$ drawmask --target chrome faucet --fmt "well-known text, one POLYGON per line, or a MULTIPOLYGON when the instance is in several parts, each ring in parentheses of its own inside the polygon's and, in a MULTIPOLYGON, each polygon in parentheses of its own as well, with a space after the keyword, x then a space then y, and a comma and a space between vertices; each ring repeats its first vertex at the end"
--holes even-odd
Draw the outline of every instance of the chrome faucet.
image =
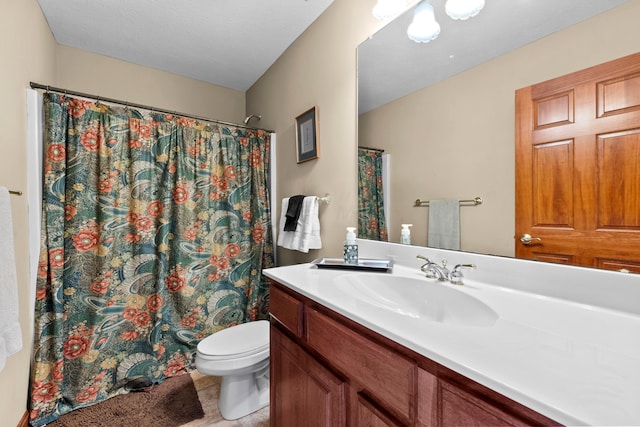
POLYGON ((439 265, 430 259, 424 256, 418 255, 417 258, 427 261, 421 266, 421 271, 425 273, 427 278, 437 278, 438 281, 448 281, 453 284, 458 285, 463 285, 463 275, 461 270, 464 268, 476 268, 475 264, 457 264, 451 271, 447 267, 447 259, 442 259, 442 265, 439 265))
POLYGON ((430 259, 424 256, 418 255, 417 258, 422 259, 426 261, 421 267, 421 271, 425 273, 428 278, 436 278, 440 281, 445 281, 449 280, 450 272, 448 268, 446 267, 447 261, 446 259, 442 260, 442 267, 430 259))

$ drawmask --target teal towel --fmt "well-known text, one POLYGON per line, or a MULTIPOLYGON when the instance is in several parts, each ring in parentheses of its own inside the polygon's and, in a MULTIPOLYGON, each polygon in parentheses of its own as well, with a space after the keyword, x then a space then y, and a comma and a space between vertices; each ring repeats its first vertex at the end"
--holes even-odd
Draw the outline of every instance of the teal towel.
POLYGON ((459 200, 429 200, 429 207, 428 230, 428 242, 427 246, 441 249, 460 250, 460 225, 459 204, 459 200))

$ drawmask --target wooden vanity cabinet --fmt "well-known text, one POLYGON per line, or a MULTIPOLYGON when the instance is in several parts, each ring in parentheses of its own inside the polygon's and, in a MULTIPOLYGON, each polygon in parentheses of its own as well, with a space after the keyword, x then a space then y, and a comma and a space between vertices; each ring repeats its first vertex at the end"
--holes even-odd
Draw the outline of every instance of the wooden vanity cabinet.
POLYGON ((270 301, 271 329, 271 426, 454 426, 482 426, 559 425, 553 421, 384 337, 341 315, 271 280, 270 301))

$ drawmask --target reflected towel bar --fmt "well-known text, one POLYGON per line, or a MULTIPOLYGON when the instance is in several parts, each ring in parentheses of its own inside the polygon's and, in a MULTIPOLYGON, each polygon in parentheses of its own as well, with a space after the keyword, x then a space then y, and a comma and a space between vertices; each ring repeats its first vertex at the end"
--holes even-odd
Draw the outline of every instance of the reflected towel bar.
MULTIPOLYGON (((484 202, 483 201, 481 197, 475 197, 474 199, 464 200, 459 200, 459 204, 462 206, 476 206, 480 205, 484 202)), ((428 207, 429 206, 429 202, 428 200, 424 201, 420 199, 416 199, 415 204, 414 202, 414 207, 420 207, 424 206, 428 207)))
POLYGON ((9 194, 21 196, 22 194, 22 192, 20 191, 8 190, 9 194))

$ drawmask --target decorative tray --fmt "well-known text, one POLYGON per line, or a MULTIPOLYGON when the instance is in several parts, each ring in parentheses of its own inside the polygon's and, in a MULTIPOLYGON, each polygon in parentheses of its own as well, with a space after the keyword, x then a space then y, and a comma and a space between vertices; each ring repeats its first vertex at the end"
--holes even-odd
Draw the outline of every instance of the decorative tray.
POLYGON ((393 260, 359 258, 357 264, 349 264, 345 263, 343 258, 330 258, 322 257, 311 262, 319 268, 336 269, 355 270, 377 272, 391 272, 393 268, 393 260))

